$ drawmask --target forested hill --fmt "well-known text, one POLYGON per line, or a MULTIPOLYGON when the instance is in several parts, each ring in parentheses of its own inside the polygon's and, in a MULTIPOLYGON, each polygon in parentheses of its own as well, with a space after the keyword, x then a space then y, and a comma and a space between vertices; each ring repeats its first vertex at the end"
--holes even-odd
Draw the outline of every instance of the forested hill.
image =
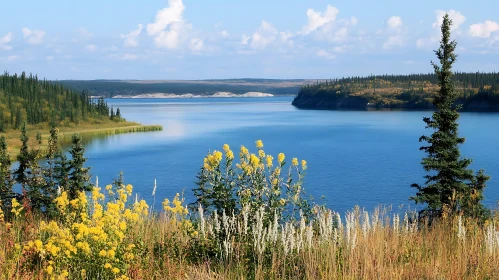
POLYGON ((218 80, 90 80, 86 81, 72 80, 57 81, 73 89, 81 90, 86 89, 93 95, 97 95, 106 97, 123 96, 135 96, 143 94, 160 93, 181 95, 180 94, 212 95, 218 92, 229 92, 235 94, 244 94, 250 92, 259 92, 277 95, 296 95, 302 86, 315 81, 313 80, 302 80, 254 79, 222 79, 218 80))
MULTIPOLYGON (((295 107, 307 109, 368 109, 372 108, 417 109, 432 109, 432 100, 434 95, 439 89, 436 74, 414 74, 412 75, 383 75, 364 77, 354 77, 331 80, 303 86, 292 103, 295 107)), ((462 104, 464 110, 499 111, 499 73, 478 73, 455 73, 454 78, 455 89, 458 96, 457 104, 462 104)))
POLYGON ((44 80, 39 80, 37 76, 27 75, 23 72, 19 77, 17 74, 11 75, 7 72, 0 76, 0 133, 8 129, 17 129, 25 122, 31 125, 46 124, 46 125, 62 127, 82 122, 99 120, 100 119, 109 119, 109 108, 103 99, 92 99, 85 91, 76 91, 68 88, 62 85, 44 80))

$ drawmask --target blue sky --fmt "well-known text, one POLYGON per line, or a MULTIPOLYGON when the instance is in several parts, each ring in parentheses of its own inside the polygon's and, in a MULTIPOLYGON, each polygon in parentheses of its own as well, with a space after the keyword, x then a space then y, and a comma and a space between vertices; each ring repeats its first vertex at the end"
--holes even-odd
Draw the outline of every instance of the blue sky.
POLYGON ((298 0, 207 1, 193 0, 154 0, 140 1, 96 0, 76 1, 58 0, 44 1, 27 0, 3 2, 0 14, 0 71, 19 72, 31 72, 50 79, 202 79, 225 78, 333 78, 347 76, 392 73, 415 73, 432 71, 430 60, 435 59, 432 50, 438 47, 440 18, 446 11, 454 21, 453 37, 458 41, 458 59, 454 70, 467 71, 499 71, 499 1, 454 1, 442 0, 434 1, 354 0, 350 1, 298 0))

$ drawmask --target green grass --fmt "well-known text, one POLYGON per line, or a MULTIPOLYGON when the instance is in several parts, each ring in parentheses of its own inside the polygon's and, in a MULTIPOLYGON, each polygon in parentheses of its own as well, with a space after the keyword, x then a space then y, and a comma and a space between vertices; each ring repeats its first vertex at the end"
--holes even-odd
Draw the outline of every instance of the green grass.
MULTIPOLYGON (((91 137, 103 137, 116 134, 142 132, 160 131, 164 128, 160 125, 143 125, 138 123, 125 121, 115 122, 110 121, 97 124, 84 124, 72 127, 65 127, 59 128, 60 132, 59 136, 61 145, 66 146, 70 144, 72 135, 79 134, 84 138, 91 137), (97 125, 100 128, 96 128, 97 125)), ((40 126, 28 126, 28 132, 30 147, 44 151, 47 147, 47 142, 50 136, 48 127, 40 126), (36 138, 37 132, 40 132, 42 137, 42 144, 37 143, 36 138)), ((22 144, 20 140, 20 130, 9 130, 5 133, 0 133, 0 136, 5 136, 7 142, 9 155, 14 160, 16 157, 22 144)))

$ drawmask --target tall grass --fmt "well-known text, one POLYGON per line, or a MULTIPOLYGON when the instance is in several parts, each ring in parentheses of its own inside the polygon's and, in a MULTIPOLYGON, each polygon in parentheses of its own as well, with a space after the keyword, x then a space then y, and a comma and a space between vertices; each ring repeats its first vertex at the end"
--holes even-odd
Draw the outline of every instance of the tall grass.
MULTIPOLYGON (((117 244, 116 255, 112 261, 114 266, 120 266, 123 279, 253 279, 495 279, 499 273, 499 219, 497 215, 484 225, 459 217, 448 217, 429 225, 411 223, 411 213, 402 216, 378 209, 371 213, 356 208, 343 216, 330 210, 316 208, 318 216, 313 220, 300 219, 283 223, 279 217, 265 225, 262 211, 251 217, 244 211, 238 215, 221 213, 205 216, 202 208, 196 217, 187 215, 187 209, 177 195, 172 205, 166 200, 164 210, 159 213, 143 213, 146 208, 144 202, 129 203, 111 216, 117 218, 126 216, 127 209, 135 211, 140 203, 140 218, 134 221, 123 219, 128 223, 121 242, 117 244), (133 261, 127 262, 119 249, 133 243, 137 249, 133 261)), ((91 244, 89 258, 81 255, 80 248, 63 260, 52 256, 44 249, 38 251, 29 246, 30 241, 41 240, 46 247, 55 233, 43 228, 49 222, 21 208, 21 214, 10 223, 0 222, 0 277, 4 279, 47 279, 63 272, 70 278, 92 279, 89 275, 99 275, 104 279, 113 279, 119 275, 111 274, 92 274, 92 270, 105 271, 101 264, 110 261, 104 257, 99 261, 100 241, 92 241, 92 233, 86 240, 91 244), (83 259, 90 264, 83 275, 81 271, 83 259), (53 273, 48 274, 47 265, 53 266, 53 273)), ((115 209, 111 204, 127 200, 122 197, 99 201, 104 217, 115 209)), ((62 219, 54 222, 64 229, 76 236, 75 223, 62 219)), ((108 236, 112 236, 113 226, 102 225, 102 229, 108 236)), ((89 214, 89 224, 98 223, 99 216, 89 214)), ((67 217, 75 217, 70 213, 81 213, 68 206, 67 217)), ((72 244, 78 242, 77 237, 64 237, 72 244)), ((95 202, 89 202, 88 208, 96 209, 95 202)))

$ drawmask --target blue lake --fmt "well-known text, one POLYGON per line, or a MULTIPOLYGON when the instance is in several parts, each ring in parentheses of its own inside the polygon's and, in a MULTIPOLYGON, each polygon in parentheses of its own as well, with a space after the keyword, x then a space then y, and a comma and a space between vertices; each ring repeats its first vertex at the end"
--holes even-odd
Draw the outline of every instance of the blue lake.
MULTIPOLYGON (((216 149, 221 150, 225 142, 238 153, 240 145, 244 145, 255 151, 255 140, 262 139, 266 153, 276 156, 281 151, 289 158, 294 157, 307 160, 308 168, 304 186, 306 191, 318 201, 337 211, 344 212, 358 205, 370 211, 380 204, 406 208, 410 205, 408 199, 416 191, 409 186, 413 183, 424 183, 424 172, 420 164, 423 153, 419 151, 418 137, 431 132, 424 129, 423 116, 429 116, 432 112, 384 111, 328 111, 298 110, 290 104, 293 97, 274 97, 270 98, 172 99, 116 99, 108 100, 109 105, 120 108, 122 115, 128 119, 146 124, 162 124, 165 130, 159 132, 153 132, 115 135, 104 138, 92 139, 86 144, 88 161, 93 176, 97 175, 101 185, 110 183, 122 170, 126 182, 133 185, 139 196, 152 203, 153 180, 157 178, 156 209, 165 197, 171 198, 178 192, 184 192, 187 202, 193 202, 192 190, 196 177, 207 151, 216 149)), ((472 167, 476 169, 484 168, 491 179, 485 192, 487 206, 495 208, 499 197, 499 131, 495 128, 499 121, 499 113, 462 113, 460 121, 460 134, 468 140, 461 147, 462 155, 474 159, 472 167)))

